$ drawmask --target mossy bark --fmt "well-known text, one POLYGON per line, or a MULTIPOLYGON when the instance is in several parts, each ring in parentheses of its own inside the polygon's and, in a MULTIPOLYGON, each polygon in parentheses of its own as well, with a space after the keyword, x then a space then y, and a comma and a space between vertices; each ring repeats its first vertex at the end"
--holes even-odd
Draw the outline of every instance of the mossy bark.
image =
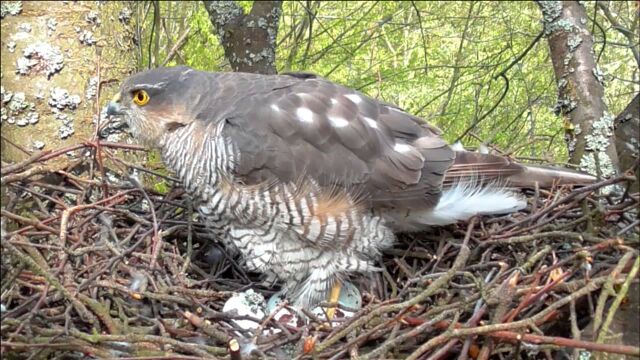
POLYGON ((119 83, 111 80, 123 78, 135 69, 133 19, 121 16, 134 4, 126 2, 104 2, 100 5, 96 1, 78 2, 22 2, 22 11, 15 15, 6 15, 1 22, 1 58, 3 97, 2 145, 2 162, 17 162, 30 156, 15 146, 16 145, 30 152, 53 149, 91 139, 95 130, 95 122, 101 107, 116 90, 119 83), (46 70, 51 59, 44 58, 39 52, 26 57, 24 51, 41 43, 41 48, 56 49, 62 57, 62 68, 57 71, 46 70), (76 106, 65 106, 58 101, 58 107, 51 105, 52 100, 51 91, 55 88, 63 89, 80 101, 76 106), (103 84, 99 103, 95 96, 98 78, 103 84), (18 73, 19 61, 23 62, 23 74, 18 73), (24 63, 32 64, 25 68, 24 63), (24 119, 32 119, 31 123, 24 119), (10 97, 14 99, 6 101, 10 97))
POLYGON ((610 176, 618 172, 619 166, 613 133, 613 116, 609 114, 604 98, 604 81, 596 62, 593 48, 594 40, 587 27, 588 18, 584 6, 577 1, 538 1, 543 15, 544 32, 547 38, 558 88, 558 103, 556 107, 557 112, 565 117, 566 138, 569 151, 570 162, 579 165, 584 170, 600 176, 610 176))
POLYGON ((224 49, 226 57, 235 71, 268 74, 276 74, 275 64, 276 50, 275 52, 278 25, 281 13, 282 1, 256 1, 248 14, 234 1, 203 1, 211 21, 217 32, 220 42, 224 49))

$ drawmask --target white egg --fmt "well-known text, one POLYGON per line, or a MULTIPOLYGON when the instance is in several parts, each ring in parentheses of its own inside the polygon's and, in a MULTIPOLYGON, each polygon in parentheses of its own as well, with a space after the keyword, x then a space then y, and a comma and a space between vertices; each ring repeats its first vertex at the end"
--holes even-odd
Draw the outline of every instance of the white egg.
MULTIPOLYGON (((223 313, 235 313, 238 315, 247 315, 262 320, 265 316, 265 301, 263 295, 256 293, 253 289, 249 289, 243 292, 235 294, 230 298, 227 301, 223 307, 223 313)), ((258 328, 259 323, 251 320, 232 320, 240 327, 246 330, 258 328)))

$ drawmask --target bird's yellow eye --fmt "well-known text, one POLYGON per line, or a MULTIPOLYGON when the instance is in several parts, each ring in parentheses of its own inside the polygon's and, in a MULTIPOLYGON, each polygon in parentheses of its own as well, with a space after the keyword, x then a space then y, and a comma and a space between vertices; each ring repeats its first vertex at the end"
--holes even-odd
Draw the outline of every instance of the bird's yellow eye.
POLYGON ((147 104, 150 98, 147 92, 143 90, 136 90, 133 94, 133 102, 136 104, 140 106, 147 104))

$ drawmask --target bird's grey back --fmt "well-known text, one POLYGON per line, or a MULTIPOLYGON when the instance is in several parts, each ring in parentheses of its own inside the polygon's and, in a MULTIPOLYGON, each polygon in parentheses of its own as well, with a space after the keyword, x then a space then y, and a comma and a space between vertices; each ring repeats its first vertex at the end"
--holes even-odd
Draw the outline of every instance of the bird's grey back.
POLYGON ((266 181, 295 182, 308 177, 326 188, 339 188, 361 197, 362 201, 374 206, 411 207, 428 207, 437 203, 444 174, 454 160, 454 153, 439 135, 439 131, 396 107, 370 98, 360 93, 314 76, 238 74, 211 74, 217 99, 203 109, 209 120, 214 113, 217 121, 225 121, 223 133, 235 144, 239 152, 236 173, 247 185, 266 181))

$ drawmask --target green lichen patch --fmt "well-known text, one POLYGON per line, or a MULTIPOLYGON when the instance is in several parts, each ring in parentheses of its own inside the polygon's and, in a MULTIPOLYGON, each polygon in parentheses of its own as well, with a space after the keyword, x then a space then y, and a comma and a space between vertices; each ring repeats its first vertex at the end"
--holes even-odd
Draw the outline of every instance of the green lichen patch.
POLYGON ((21 13, 22 9, 22 2, 20 1, 2 1, 0 5, 0 18, 4 18, 6 16, 15 16, 21 13))

